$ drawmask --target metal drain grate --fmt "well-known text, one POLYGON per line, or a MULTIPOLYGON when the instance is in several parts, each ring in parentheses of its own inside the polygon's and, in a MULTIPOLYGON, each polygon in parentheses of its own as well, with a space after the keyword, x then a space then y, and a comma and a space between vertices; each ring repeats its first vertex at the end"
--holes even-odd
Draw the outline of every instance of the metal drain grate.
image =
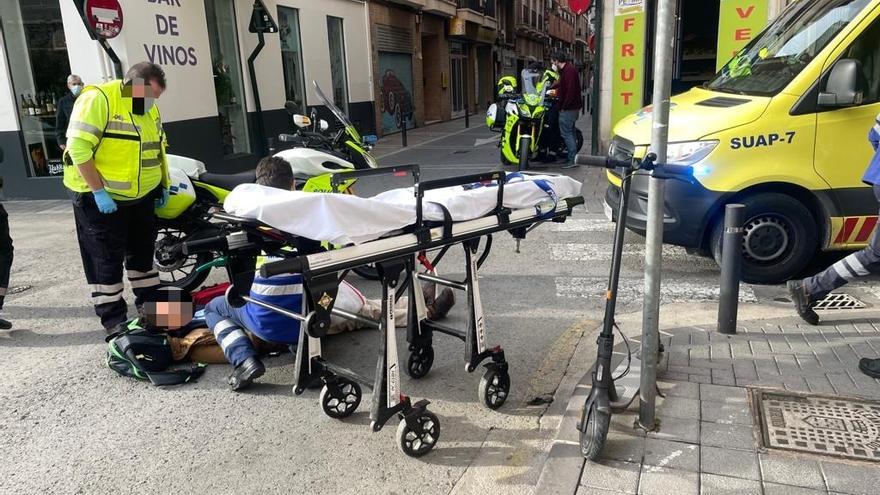
POLYGON ((868 307, 865 303, 848 294, 842 293, 833 293, 828 295, 820 301, 814 306, 814 310, 821 311, 841 310, 850 309, 862 309, 868 307))
POLYGON ((779 393, 754 390, 752 405, 758 409, 764 446, 770 448, 880 462, 880 403, 867 401, 779 393))

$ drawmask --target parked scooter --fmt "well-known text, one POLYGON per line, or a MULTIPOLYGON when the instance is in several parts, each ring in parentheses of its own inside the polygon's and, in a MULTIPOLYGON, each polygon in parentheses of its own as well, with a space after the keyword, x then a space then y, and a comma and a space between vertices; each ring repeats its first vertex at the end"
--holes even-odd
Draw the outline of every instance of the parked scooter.
MULTIPOLYGON (((171 181, 169 202, 156 212, 159 222, 159 233, 156 243, 154 261, 163 282, 189 291, 197 289, 211 273, 209 269, 197 269, 213 262, 222 263, 211 252, 203 252, 190 256, 184 255, 179 248, 182 242, 217 236, 217 230, 210 220, 210 211, 220 207, 231 190, 238 185, 255 182, 255 170, 234 174, 207 173, 204 163, 190 158, 167 154, 171 181)), ((293 113, 293 104, 285 104, 298 131, 294 134, 280 134, 278 140, 300 146, 274 153, 289 163, 297 180, 297 189, 307 192, 326 192, 351 193, 355 180, 346 181, 333 188, 330 181, 331 174, 342 171, 377 167, 377 162, 369 153, 376 137, 362 138, 345 114, 329 101, 315 83, 316 95, 339 121, 341 129, 329 135, 330 126, 326 121, 293 113)), ((376 275, 367 268, 357 273, 368 278, 376 275)))
POLYGON ((614 344, 615 315, 623 246, 626 228, 632 176, 638 171, 652 172, 654 178, 692 181, 693 169, 688 166, 655 163, 656 155, 650 153, 642 160, 620 160, 603 156, 577 155, 576 164, 612 169, 619 169, 622 173, 622 181, 618 212, 621 217, 617 218, 614 235, 611 266, 606 295, 605 311, 602 330, 597 340, 598 347, 596 363, 592 373, 592 384, 590 394, 585 402, 578 428, 580 432, 580 446, 583 457, 593 461, 599 456, 607 438, 612 414, 612 403, 620 400, 614 382, 624 376, 629 368, 617 377, 612 377, 612 359, 614 344))

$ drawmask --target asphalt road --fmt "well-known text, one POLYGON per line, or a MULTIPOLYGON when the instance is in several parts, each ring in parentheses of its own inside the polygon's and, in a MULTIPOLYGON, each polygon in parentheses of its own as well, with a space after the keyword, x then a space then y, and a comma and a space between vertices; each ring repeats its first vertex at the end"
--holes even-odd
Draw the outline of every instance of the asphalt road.
MULTIPOLYGON (((489 342, 503 345, 510 365, 513 395, 497 413, 483 408, 476 397, 481 371, 465 373, 462 343, 438 335, 435 341, 435 363, 430 375, 418 381, 403 377, 403 391, 415 399, 428 398, 443 428, 438 449, 418 461, 401 455, 395 444, 396 419, 378 433, 369 431, 368 394, 353 417, 339 422, 322 415, 315 390, 296 397, 291 392, 293 367, 291 355, 268 359, 269 372, 247 393, 231 393, 224 383, 230 367, 213 364, 197 383, 163 390, 114 375, 105 365, 106 344, 91 309, 80 264, 71 212, 62 206, 37 213, 19 205, 11 209, 11 227, 17 248, 12 285, 34 287, 7 299, 6 315, 15 322, 16 330, 0 333, 0 493, 103 493, 111 491, 218 493, 484 493, 487 489, 528 494, 536 482, 545 448, 554 435, 553 406, 528 404, 536 397, 553 395, 580 339, 592 339, 596 320, 600 320, 609 261, 612 225, 605 218, 601 204, 606 182, 600 172, 575 169, 571 175, 583 182, 587 203, 567 223, 542 225, 522 243, 518 254, 513 239, 499 235, 480 278, 489 342)), ((400 151, 376 149, 382 164, 420 163, 424 180, 498 168, 498 150, 487 128, 477 127, 400 151)), ((664 302, 712 300, 717 297, 717 270, 711 261, 687 255, 679 248, 664 250, 664 302)), ((378 341, 375 331, 366 330, 326 339, 325 356, 365 374, 374 372, 378 341)), ((638 310, 642 303, 642 239, 632 235, 627 241, 621 287, 621 312, 638 310)), ((453 252, 440 268, 445 275, 463 273, 463 256, 453 252)), ((744 288, 742 298, 776 297, 779 288, 744 288)), ((464 325, 462 298, 450 317, 450 325, 464 325)), ((403 332, 398 332, 402 360, 407 357, 403 332)), ((367 294, 378 294, 375 285, 359 281, 367 294)))

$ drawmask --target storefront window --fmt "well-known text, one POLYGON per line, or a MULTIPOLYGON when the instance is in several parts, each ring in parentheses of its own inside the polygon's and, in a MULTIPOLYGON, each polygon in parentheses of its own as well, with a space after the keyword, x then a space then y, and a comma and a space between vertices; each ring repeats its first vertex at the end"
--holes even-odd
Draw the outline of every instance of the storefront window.
POLYGON ((69 62, 58 0, 5 0, 0 3, 0 34, 5 45, 19 112, 19 118, 27 156, 28 175, 33 178, 62 175, 61 153, 55 127, 57 101, 67 92, 66 79, 70 71, 69 62))
POLYGON ((250 148, 243 94, 243 83, 233 2, 232 0, 205 0, 205 6, 213 70, 214 83, 221 128, 221 139, 224 156, 250 152, 250 148))
POLYGON ((331 72, 333 89, 333 97, 334 103, 348 114, 347 75, 346 70, 343 19, 336 17, 328 16, 327 19, 331 72))
POLYGON ((282 67, 284 78, 286 99, 297 104, 301 112, 305 111, 306 104, 302 54, 299 21, 297 9, 278 6, 282 60, 282 67))

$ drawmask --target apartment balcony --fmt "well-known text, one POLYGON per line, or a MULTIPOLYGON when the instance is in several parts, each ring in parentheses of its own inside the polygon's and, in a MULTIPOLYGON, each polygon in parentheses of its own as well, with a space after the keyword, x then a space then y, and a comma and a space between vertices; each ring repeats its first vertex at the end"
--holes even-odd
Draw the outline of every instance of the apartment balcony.
POLYGON ((457 14, 458 4, 458 0, 389 0, 390 2, 405 6, 425 13, 437 15, 445 17, 453 17, 457 14))
POLYGON ((457 17, 464 19, 464 20, 489 29, 497 30, 498 23, 495 17, 495 0, 458 0, 457 3, 458 8, 457 17))

